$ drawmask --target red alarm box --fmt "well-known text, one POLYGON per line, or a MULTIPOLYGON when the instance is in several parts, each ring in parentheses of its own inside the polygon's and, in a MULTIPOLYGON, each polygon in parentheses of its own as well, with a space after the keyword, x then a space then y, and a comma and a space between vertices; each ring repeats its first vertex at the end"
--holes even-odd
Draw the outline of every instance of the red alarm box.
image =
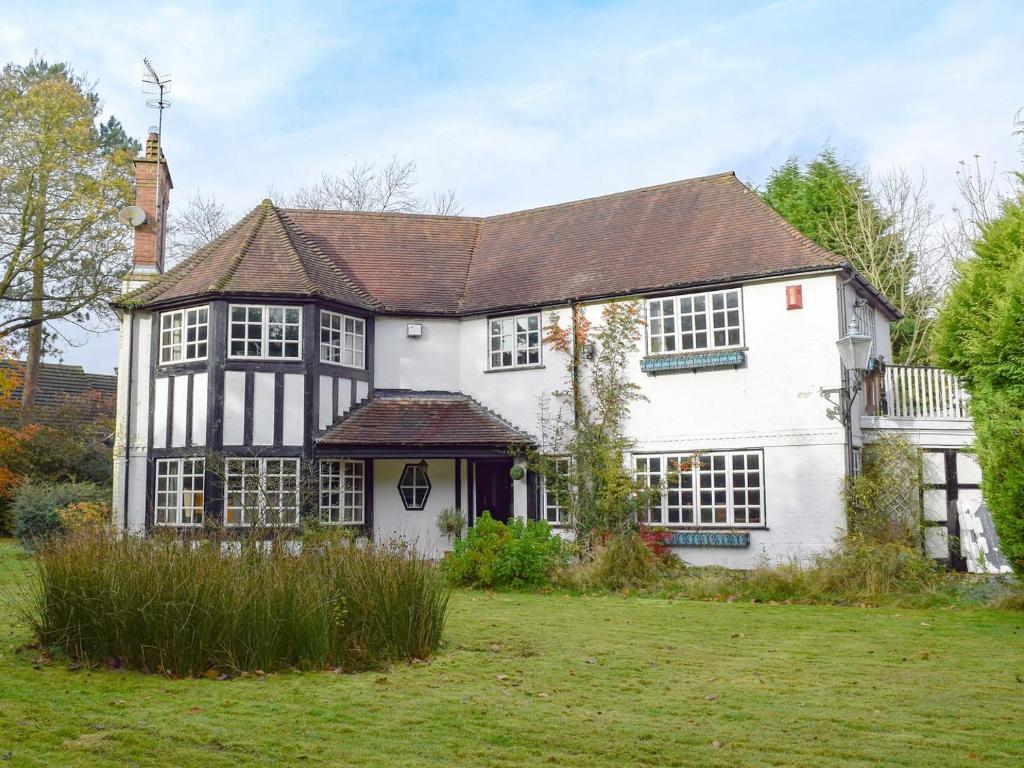
POLYGON ((787 310, 793 310, 802 309, 802 286, 798 284, 786 286, 786 306, 787 310))

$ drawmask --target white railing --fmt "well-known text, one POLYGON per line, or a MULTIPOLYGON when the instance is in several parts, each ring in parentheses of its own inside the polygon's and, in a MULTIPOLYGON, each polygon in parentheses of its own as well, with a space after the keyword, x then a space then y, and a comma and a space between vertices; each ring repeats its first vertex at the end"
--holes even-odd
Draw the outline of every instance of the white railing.
POLYGON ((969 396, 956 376, 941 368, 924 366, 887 365, 884 370, 883 388, 884 392, 884 415, 891 418, 948 419, 969 419, 969 396))

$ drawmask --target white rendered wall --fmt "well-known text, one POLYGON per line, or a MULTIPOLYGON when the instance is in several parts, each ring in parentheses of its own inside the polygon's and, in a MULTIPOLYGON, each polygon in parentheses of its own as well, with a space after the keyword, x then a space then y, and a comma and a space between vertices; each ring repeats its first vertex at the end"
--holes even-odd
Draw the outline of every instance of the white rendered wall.
POLYGON ((459 391, 460 321, 456 319, 438 318, 419 319, 410 317, 393 317, 381 316, 376 318, 374 328, 374 386, 379 389, 399 389, 459 391), (412 338, 407 335, 408 322, 421 323, 422 336, 412 338))
MULTIPOLYGON (((752 530, 749 549, 679 548, 677 553, 688 562, 750 567, 764 556, 773 561, 805 557, 827 548, 846 525, 840 491, 846 469, 845 431, 840 423, 826 418, 827 404, 819 390, 840 386, 840 363, 835 344, 841 329, 839 281, 834 273, 743 285, 746 364, 742 368, 647 375, 639 369, 646 341, 639 342, 630 369, 648 401, 634 403, 627 431, 636 440, 636 452, 688 452, 755 448, 764 450, 765 528, 752 530), (786 309, 787 285, 802 286, 803 308, 786 309)), ((459 320, 458 351, 450 349, 452 321, 425 320, 422 339, 405 339, 405 323, 412 318, 389 318, 378 326, 376 385, 381 388, 454 389, 471 396, 518 427, 540 438, 542 400, 550 420, 560 405, 551 395, 567 385, 566 356, 545 347, 540 367, 487 372, 487 317, 459 320), (457 381, 445 372, 454 364, 459 368, 457 381), (416 365, 423 363, 424 377, 415 376, 416 365)), ((413 533, 421 530, 397 500, 397 474, 381 489, 395 500, 381 511, 377 526, 380 533, 411 527, 413 533)), ((599 324, 603 304, 591 304, 583 310, 594 325, 599 324)), ((570 326, 569 308, 556 310, 563 328, 570 326)), ((879 337, 888 331, 880 314, 875 321, 879 337)), ((525 499, 525 489, 515 500, 517 513, 525 499)), ((543 325, 551 324, 552 311, 544 312, 543 325)))
POLYGON ((405 541, 426 557, 437 558, 446 550, 451 548, 447 538, 441 535, 437 527, 437 515, 443 508, 455 506, 455 461, 448 459, 428 459, 427 473, 431 484, 431 488, 424 510, 405 510, 398 491, 399 479, 406 464, 419 463, 420 459, 377 459, 373 465, 373 516, 374 538, 377 542, 405 541))
POLYGON ((113 450, 113 508, 114 524, 120 527, 125 521, 126 485, 127 489, 128 530, 139 531, 144 529, 146 490, 146 467, 149 441, 150 391, 151 370, 150 365, 151 314, 134 312, 123 316, 120 334, 115 442, 113 450), (129 349, 134 351, 129 363, 129 349), (131 412, 130 425, 128 415, 129 408, 131 412))
MULTIPOLYGON (((545 403, 548 420, 552 419, 558 404, 553 397, 554 391, 565 390, 568 384, 568 356, 545 345, 541 350, 541 366, 488 371, 488 320, 485 316, 463 319, 461 327, 459 366, 459 389, 482 403, 518 428, 525 431, 539 441, 542 437, 541 402, 545 403)), ((542 312, 542 326, 549 327, 556 315, 563 329, 572 327, 569 308, 542 312)))

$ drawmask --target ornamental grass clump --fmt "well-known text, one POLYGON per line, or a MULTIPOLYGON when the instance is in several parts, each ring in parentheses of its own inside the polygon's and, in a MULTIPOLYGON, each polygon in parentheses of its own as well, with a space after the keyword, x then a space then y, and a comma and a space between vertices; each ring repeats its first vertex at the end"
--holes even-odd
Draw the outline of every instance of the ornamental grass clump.
POLYGON ((118 537, 97 532, 85 532, 54 539, 37 549, 35 573, 21 608, 41 647, 59 647, 78 663, 115 663, 131 669, 174 676, 198 676, 213 669, 221 672, 338 669, 353 671, 380 668, 393 661, 428 658, 440 643, 450 594, 443 578, 429 563, 401 549, 372 546, 364 542, 336 543, 298 548, 287 542, 193 542, 170 538, 118 537))

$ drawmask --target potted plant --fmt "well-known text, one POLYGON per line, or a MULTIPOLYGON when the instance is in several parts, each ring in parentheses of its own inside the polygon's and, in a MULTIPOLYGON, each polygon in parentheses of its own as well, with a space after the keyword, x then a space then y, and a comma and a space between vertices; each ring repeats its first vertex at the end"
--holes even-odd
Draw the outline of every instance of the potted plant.
POLYGON ((450 542, 456 538, 461 538, 461 535, 467 524, 467 519, 465 513, 460 509, 452 507, 447 507, 440 511, 437 518, 437 527, 442 534, 447 537, 450 542))

